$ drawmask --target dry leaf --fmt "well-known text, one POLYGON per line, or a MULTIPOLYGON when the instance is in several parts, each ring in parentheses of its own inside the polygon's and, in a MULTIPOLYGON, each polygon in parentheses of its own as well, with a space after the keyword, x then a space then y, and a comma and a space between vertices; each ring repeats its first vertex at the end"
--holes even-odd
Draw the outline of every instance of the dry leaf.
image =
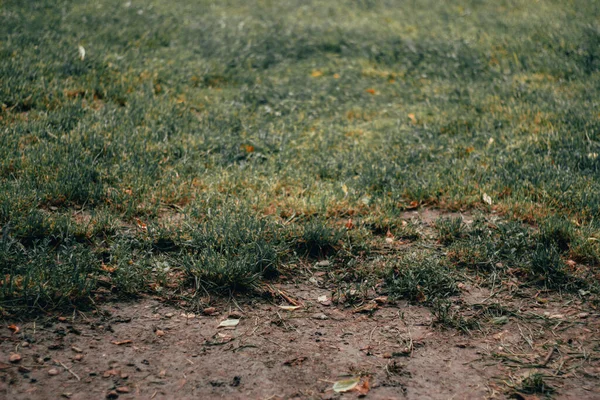
POLYGON ((323 305, 325 306, 329 306, 332 304, 331 299, 330 299, 325 295, 323 295, 318 297, 318 302, 323 305))
POLYGON ((339 79, 340 77, 341 76, 337 73, 336 73, 332 76, 336 79, 339 79))
POLYGON ((411 121, 413 124, 417 124, 417 119, 414 113, 410 113, 409 112, 408 117, 411 121))
POLYGON ((137 224, 138 228, 144 231, 147 231, 147 225, 140 220, 139 218, 135 218, 135 220, 137 224))
POLYGON ((314 70, 313 72, 312 70, 311 76, 314 78, 320 77, 324 74, 322 72, 318 70, 314 70))
POLYGON ((78 51, 80 59, 81 60, 83 61, 85 59, 86 51, 84 47, 80 45, 78 47, 78 51))
POLYGON ((239 319, 226 319, 220 323, 218 327, 220 328, 223 327, 234 327, 238 325, 240 321, 239 319))
POLYGON ((354 388, 354 391, 356 391, 362 395, 367 395, 370 389, 369 379, 367 377, 365 380, 354 388))
POLYGON ((9 329, 14 333, 12 334, 17 334, 20 330, 20 328, 14 324, 12 324, 8 326, 8 330, 9 329))
POLYGON ((376 93, 375 89, 369 88, 370 89, 366 89, 366 92, 372 95, 375 95, 376 93))
POLYGON ((297 366, 303 363, 307 358, 306 356, 300 356, 284 362, 284 365, 291 366, 297 366))
POLYGON ((351 379, 342 380, 335 382, 333 386, 333 390, 337 393, 342 393, 347 392, 352 390, 359 384, 360 380, 360 378, 349 378, 351 379))
POLYGON ((483 193, 482 198, 485 204, 492 205, 492 199, 487 193, 483 193))
POLYGON ((113 341, 112 344, 118 345, 122 345, 129 344, 133 343, 132 340, 126 340, 122 341, 113 341))
POLYGON ((350 230, 350 228, 351 230, 354 226, 352 219, 348 219, 348 220, 345 225, 346 228, 350 230))
POLYGON ((214 307, 208 307, 204 309, 203 308, 203 313, 206 315, 210 316, 216 314, 217 312, 216 308, 214 307))
POLYGON ((301 308, 301 306, 295 306, 281 305, 277 307, 283 310, 289 311, 293 311, 297 309, 301 308))

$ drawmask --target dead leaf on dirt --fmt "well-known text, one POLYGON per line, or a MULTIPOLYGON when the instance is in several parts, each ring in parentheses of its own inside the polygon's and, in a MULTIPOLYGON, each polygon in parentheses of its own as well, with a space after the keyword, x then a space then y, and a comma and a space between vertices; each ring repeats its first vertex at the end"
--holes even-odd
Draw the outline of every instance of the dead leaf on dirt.
POLYGON ((13 333, 14 334, 18 333, 20 330, 20 328, 14 324, 12 324, 7 327, 7 328, 11 330, 13 333))
POLYGON ((239 324, 240 320, 238 319, 228 319, 221 321, 221 322, 218 327, 220 328, 223 327, 235 327, 239 324))
POLYGON ((311 76, 314 78, 321 77, 323 74, 324 73, 318 70, 314 70, 313 72, 312 70, 311 76))
POLYGON ((341 393, 348 392, 356 388, 360 381, 360 378, 351 378, 349 379, 341 380, 334 383, 333 388, 333 390, 337 393, 341 393))
POLYGON ((368 377, 367 378, 353 389, 363 396, 366 395, 367 395, 370 389, 370 385, 368 377))
POLYGON ((306 356, 301 356, 285 361, 283 364, 287 366, 297 366, 303 363, 307 358, 306 356))
POLYGON ((22 358, 21 355, 20 355, 16 353, 12 353, 9 357, 9 361, 12 363, 16 363, 20 362, 22 358))
POLYGON ((375 95, 376 94, 376 90, 371 88, 367 89, 366 88, 366 92, 372 95, 375 95))
POLYGON ((217 309, 214 307, 208 307, 202 310, 205 315, 211 316, 217 313, 217 309))
POLYGON ((325 306, 329 306, 332 304, 331 299, 326 296, 327 295, 323 295, 318 297, 318 302, 323 305, 325 306))
POLYGON ((374 299, 375 302, 380 305, 387 304, 389 300, 388 297, 389 296, 379 296, 374 299))
POLYGON ((119 345, 133 344, 132 343, 134 342, 131 340, 125 340, 121 341, 113 341, 112 344, 119 345))
POLYGON ((279 308, 286 311, 293 311, 298 309, 302 307, 300 306, 293 306, 281 305, 277 307, 279 308))
POLYGON ((353 310, 353 313, 369 313, 374 311, 379 308, 378 307, 377 303, 373 301, 363 305, 353 310))
POLYGON ((414 113, 410 113, 409 112, 408 117, 414 125, 415 124, 417 123, 417 119, 414 113))
POLYGON ((120 371, 115 369, 111 369, 104 372, 103 375, 104 378, 108 378, 112 376, 118 376, 120 373, 120 371))

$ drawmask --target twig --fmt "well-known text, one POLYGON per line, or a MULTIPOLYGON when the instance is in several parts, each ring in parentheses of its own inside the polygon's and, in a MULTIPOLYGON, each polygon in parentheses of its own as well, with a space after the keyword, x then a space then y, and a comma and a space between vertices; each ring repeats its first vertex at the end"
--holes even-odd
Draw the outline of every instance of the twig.
POLYGON ((541 365, 546 366, 552 357, 553 354, 556 349, 554 346, 553 346, 548 353, 544 359, 541 365))
POLYGON ((58 363, 64 368, 71 374, 79 381, 81 380, 79 376, 73 371, 63 363, 62 362, 58 360, 53 360, 58 363))

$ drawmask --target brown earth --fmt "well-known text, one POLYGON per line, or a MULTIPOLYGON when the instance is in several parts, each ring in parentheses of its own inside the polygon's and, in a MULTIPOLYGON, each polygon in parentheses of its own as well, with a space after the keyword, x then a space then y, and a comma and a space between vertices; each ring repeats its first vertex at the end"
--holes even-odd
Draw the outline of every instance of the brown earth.
POLYGON ((276 299, 213 299, 214 315, 193 314, 149 297, 134 302, 105 304, 94 312, 78 312, 64 317, 50 316, 30 321, 6 321, 0 335, 0 395, 8 399, 101 399, 110 396, 122 399, 195 399, 200 398, 259 399, 308 398, 322 399, 356 398, 360 392, 336 393, 331 389, 335 381, 362 376, 362 389, 367 380, 370 391, 365 396, 374 399, 417 399, 514 398, 535 399, 544 396, 521 394, 514 390, 525 376, 538 371, 555 390, 554 397, 562 399, 600 399, 599 317, 579 302, 541 296, 515 299, 508 293, 489 294, 486 290, 463 286, 463 302, 471 304, 502 304, 517 311, 504 325, 492 324, 469 335, 439 326, 427 308, 403 303, 387 304, 384 298, 365 303, 362 309, 329 304, 330 292, 315 279, 311 284, 281 284, 273 286, 274 291, 282 290, 285 296, 276 299), (230 315, 241 318, 238 325, 231 329, 217 326, 230 315), (292 310, 279 307, 290 305, 285 299, 301 303, 302 307, 292 310), (21 360, 13 363, 9 361, 10 354, 20 354, 21 360), (18 334, 7 328, 10 323, 19 326, 18 334))

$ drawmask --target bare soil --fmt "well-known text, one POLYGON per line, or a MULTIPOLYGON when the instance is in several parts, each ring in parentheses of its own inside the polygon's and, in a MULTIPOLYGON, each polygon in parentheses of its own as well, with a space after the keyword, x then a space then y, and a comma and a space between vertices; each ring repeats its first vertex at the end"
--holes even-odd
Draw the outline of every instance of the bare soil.
POLYGON ((561 399, 600 399, 600 315, 579 301, 567 300, 538 293, 518 298, 507 292, 494 293, 464 284, 460 302, 471 304, 500 304, 515 311, 507 320, 486 324, 469 334, 438 324, 427 308, 403 303, 390 304, 382 297, 354 307, 329 304, 332 292, 317 278, 300 284, 282 283, 271 286, 274 291, 284 295, 271 298, 211 299, 215 314, 193 313, 148 296, 129 303, 108 303, 93 311, 61 316, 52 315, 27 321, 5 321, 0 333, 0 397, 9 399, 97 399, 106 398, 133 399, 195 399, 199 398, 264 399, 312 398, 317 399, 352 398, 363 396, 374 399, 544 398, 545 394, 519 392, 523 378, 539 372, 554 392, 547 395, 561 399), (360 376, 363 392, 336 393, 332 388, 335 381, 360 376), (232 328, 217 327, 227 318, 239 318, 239 324, 232 328), (301 308, 289 310, 290 301, 301 303, 301 308), (17 334, 6 327, 12 323, 19 327, 17 334), (18 353, 21 361, 11 362, 9 357, 18 353))

